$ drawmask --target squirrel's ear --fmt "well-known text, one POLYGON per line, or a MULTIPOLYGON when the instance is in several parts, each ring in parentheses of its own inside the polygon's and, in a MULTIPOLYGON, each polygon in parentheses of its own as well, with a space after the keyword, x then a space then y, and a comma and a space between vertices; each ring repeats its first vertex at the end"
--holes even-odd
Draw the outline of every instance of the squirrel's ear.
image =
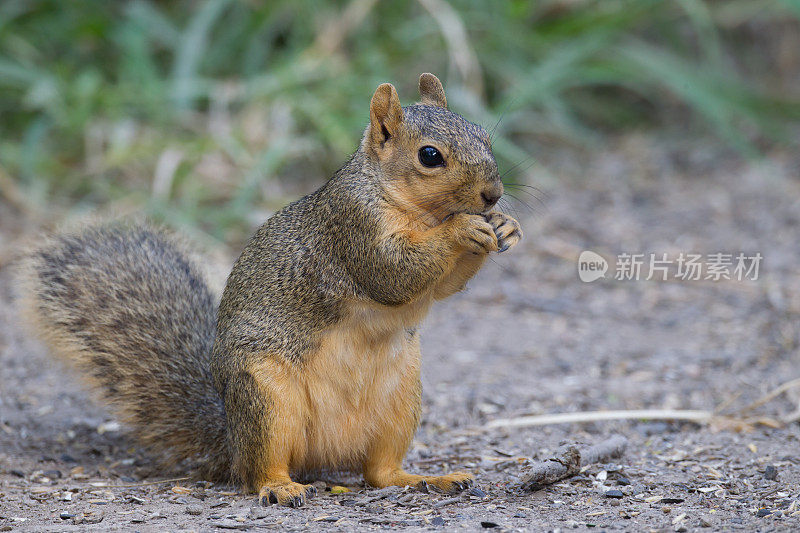
POLYGON ((442 84, 436 76, 430 73, 423 73, 419 79, 419 88, 422 104, 437 106, 446 109, 447 105, 445 94, 442 84))
POLYGON ((375 147, 383 147, 384 143, 397 133, 404 118, 403 110, 400 104, 399 98, 394 86, 388 83, 384 83, 377 88, 372 98, 370 106, 370 123, 369 140, 375 147))

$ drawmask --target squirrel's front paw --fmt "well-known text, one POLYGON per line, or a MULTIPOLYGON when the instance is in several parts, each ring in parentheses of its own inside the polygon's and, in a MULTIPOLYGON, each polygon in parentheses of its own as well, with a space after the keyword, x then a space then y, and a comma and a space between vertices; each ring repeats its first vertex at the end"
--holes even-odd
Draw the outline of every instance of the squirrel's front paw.
POLYGON ((287 482, 278 482, 265 485, 259 492, 259 502, 264 506, 275 503, 286 506, 293 507, 300 507, 304 505, 307 499, 317 494, 316 488, 311 485, 305 485, 298 483, 289 481, 287 482))
POLYGON ((498 250, 498 240, 494 227, 481 215, 472 215, 464 213, 460 213, 453 216, 452 222, 455 228, 455 239, 458 244, 468 251, 477 254, 484 254, 498 250))
POLYGON ((486 220, 492 227, 497 238, 498 244, 498 252, 501 253, 516 245, 522 239, 522 231, 519 223, 513 218, 501 212, 492 212, 484 215, 486 220))

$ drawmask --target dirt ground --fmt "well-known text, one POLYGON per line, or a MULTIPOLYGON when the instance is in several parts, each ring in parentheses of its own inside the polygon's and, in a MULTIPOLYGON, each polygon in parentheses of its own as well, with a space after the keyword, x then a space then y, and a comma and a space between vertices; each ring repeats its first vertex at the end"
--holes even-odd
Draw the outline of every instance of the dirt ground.
MULTIPOLYGON (((530 170, 530 182, 546 190, 543 205, 523 192, 508 189, 534 209, 514 202, 527 236, 516 250, 495 257, 464 292, 436 306, 423 327, 424 418, 406 462, 410 470, 432 472, 466 469, 476 474, 480 490, 456 497, 400 489, 368 490, 357 475, 325 471, 316 478, 320 494, 302 509, 257 506, 255 497, 239 495, 235 488, 182 479, 183 471, 155 472, 146 453, 80 385, 79 376, 50 360, 40 345, 27 337, 17 321, 7 267, 0 277, 0 531, 139 530, 297 530, 436 529, 566 531, 779 531, 800 529, 800 424, 777 424, 799 406, 792 390, 747 413, 744 408, 781 384, 799 377, 800 301, 800 160, 797 155, 775 153, 766 162, 750 163, 716 151, 691 146, 667 148, 653 139, 630 137, 600 154, 557 157, 530 170), (578 279, 576 257, 586 249, 612 259, 621 253, 762 253, 758 281, 617 281, 612 266, 604 279, 585 284, 578 279), (625 456, 534 493, 519 492, 515 486, 531 461, 546 459, 563 443, 594 444, 617 432, 630 440, 625 456), (732 417, 709 424, 637 420, 487 429, 490 420, 548 413, 640 409, 716 409, 732 417)), ((1 235, 6 245, 21 232, 10 207, 0 206, 1 235)))

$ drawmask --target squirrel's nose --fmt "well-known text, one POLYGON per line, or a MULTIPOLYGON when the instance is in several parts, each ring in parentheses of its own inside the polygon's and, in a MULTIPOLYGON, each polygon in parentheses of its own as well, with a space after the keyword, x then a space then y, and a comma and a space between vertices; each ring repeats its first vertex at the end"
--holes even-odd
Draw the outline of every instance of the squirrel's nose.
POLYGON ((502 185, 499 187, 493 187, 485 190, 481 192, 481 197, 486 205, 487 209, 495 205, 502 195, 502 185))

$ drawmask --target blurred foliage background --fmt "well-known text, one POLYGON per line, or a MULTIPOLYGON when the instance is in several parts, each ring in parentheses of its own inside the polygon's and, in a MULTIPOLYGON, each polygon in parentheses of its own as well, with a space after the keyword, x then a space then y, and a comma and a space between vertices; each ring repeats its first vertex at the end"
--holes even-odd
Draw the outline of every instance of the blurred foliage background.
POLYGON ((206 0, 202 1, 2 0, 0 7, 0 196, 20 211, 53 218, 102 209, 106 215, 140 211, 214 241, 240 242, 273 209, 331 175, 355 148, 368 118, 368 103, 375 86, 387 80, 396 85, 404 103, 415 101, 417 76, 425 70, 437 73, 445 83, 451 108, 490 129, 496 126, 495 151, 502 168, 522 170, 554 145, 579 150, 603 149, 604 141, 623 132, 640 131, 686 139, 710 139, 736 154, 757 158, 771 147, 796 143, 800 116, 800 0, 520 0, 508 1, 448 0, 323 2, 318 0, 264 1, 206 0))

